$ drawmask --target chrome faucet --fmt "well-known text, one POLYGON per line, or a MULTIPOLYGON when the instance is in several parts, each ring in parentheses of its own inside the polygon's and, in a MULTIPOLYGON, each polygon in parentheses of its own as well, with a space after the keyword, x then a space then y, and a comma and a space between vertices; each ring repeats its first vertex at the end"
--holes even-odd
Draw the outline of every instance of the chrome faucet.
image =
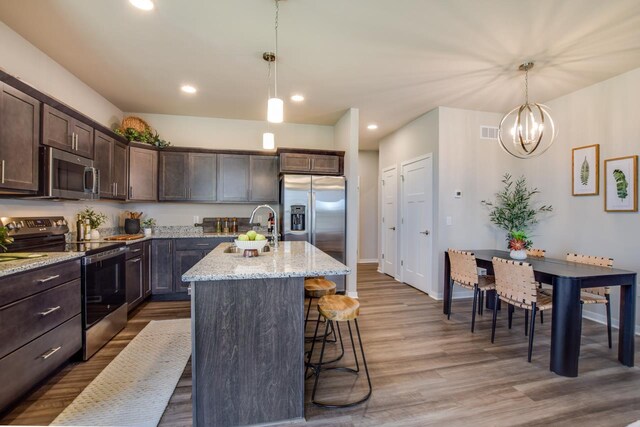
POLYGON ((277 213, 270 205, 264 204, 265 205, 260 205, 255 208, 252 213, 249 222, 253 223, 256 212, 263 207, 272 211, 274 215, 274 225, 272 235, 273 235, 272 244, 276 249, 278 246, 278 217, 277 213))

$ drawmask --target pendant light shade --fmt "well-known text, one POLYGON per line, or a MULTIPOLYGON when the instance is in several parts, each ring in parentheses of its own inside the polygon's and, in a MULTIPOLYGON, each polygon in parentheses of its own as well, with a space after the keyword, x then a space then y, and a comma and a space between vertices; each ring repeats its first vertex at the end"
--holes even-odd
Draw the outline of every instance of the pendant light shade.
POLYGON ((521 65, 519 69, 525 72, 525 103, 513 109, 503 117, 500 123, 498 135, 501 147, 512 156, 523 159, 536 157, 545 152, 553 143, 557 134, 557 129, 547 107, 541 104, 529 103, 528 92, 528 70, 534 66, 533 62, 528 62, 521 65))
POLYGON ((283 114, 284 104, 282 99, 278 98, 269 98, 268 102, 267 119, 270 123, 283 123, 283 114))
POLYGON ((275 148, 275 139, 274 134, 269 132, 265 132, 264 134, 263 132, 263 149, 270 150, 275 148))

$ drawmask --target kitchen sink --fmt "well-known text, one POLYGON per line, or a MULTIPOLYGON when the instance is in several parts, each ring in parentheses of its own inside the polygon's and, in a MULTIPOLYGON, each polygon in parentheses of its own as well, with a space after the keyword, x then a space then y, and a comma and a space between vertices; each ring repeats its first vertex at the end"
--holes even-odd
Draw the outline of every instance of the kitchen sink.
MULTIPOLYGON (((222 252, 225 253, 243 254, 243 249, 241 249, 236 246, 229 246, 222 252)), ((260 253, 270 252, 270 247, 269 245, 265 245, 262 249, 259 250, 260 253)))

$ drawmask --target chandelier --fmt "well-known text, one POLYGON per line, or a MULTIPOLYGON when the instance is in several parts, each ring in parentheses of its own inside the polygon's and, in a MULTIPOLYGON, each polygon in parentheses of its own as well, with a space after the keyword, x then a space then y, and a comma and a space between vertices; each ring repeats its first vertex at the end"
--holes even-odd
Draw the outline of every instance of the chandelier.
POLYGON ((536 157, 545 152, 553 143, 557 134, 556 128, 547 107, 541 104, 529 102, 528 87, 528 71, 534 66, 534 62, 524 62, 518 69, 525 72, 525 103, 513 109, 503 117, 500 123, 498 135, 501 147, 507 152, 515 157, 523 159, 536 157))
POLYGON ((267 107, 267 121, 273 123, 283 123, 283 99, 278 98, 277 89, 277 82, 278 84, 277 73, 278 47, 279 2, 279 0, 275 0, 275 52, 270 54, 273 59, 265 58, 266 53, 262 56, 268 61, 273 62, 274 66, 274 97, 269 97, 267 107))

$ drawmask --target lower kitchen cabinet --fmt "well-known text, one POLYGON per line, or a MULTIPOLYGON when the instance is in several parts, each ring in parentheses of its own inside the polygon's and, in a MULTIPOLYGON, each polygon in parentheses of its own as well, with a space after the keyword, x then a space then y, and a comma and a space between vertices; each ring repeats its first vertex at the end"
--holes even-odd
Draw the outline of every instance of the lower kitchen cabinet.
POLYGON ((143 297, 146 298, 152 294, 152 290, 151 281, 153 264, 152 261, 152 241, 146 241, 142 243, 143 247, 143 297))
POLYGON ((154 239, 151 244, 152 271, 151 276, 151 282, 152 294, 156 295, 165 294, 173 293, 173 239, 154 239))
POLYGON ((182 282, 181 276, 200 261, 209 252, 200 250, 182 250, 175 252, 174 261, 174 292, 187 292, 190 285, 188 282, 182 282))
POLYGON ((128 305, 128 311, 130 312, 138 306, 145 298, 151 294, 151 283, 152 257, 151 242, 147 241, 133 244, 129 246, 129 251, 127 255, 125 270, 126 274, 126 298, 128 305))

